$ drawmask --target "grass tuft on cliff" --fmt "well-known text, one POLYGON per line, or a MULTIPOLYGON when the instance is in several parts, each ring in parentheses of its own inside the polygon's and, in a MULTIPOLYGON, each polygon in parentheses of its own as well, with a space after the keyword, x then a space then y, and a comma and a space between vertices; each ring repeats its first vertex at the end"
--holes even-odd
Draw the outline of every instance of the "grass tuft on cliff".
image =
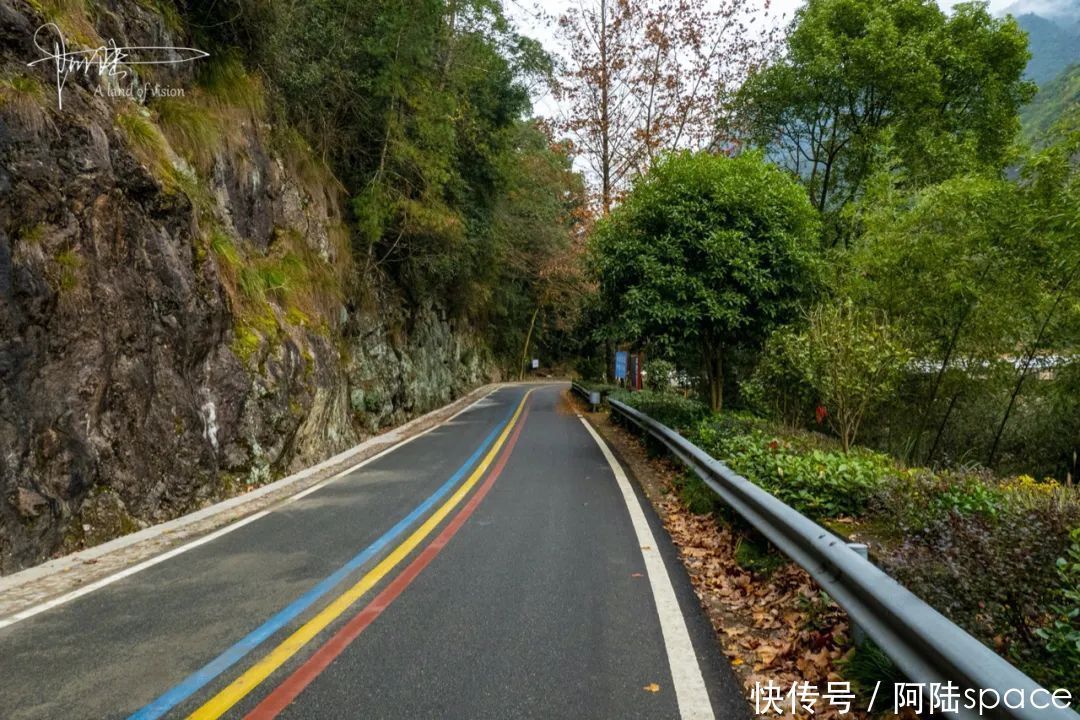
POLYGON ((50 276, 54 289, 61 293, 73 290, 78 286, 79 270, 82 265, 82 260, 76 249, 70 248, 59 252, 54 259, 54 269, 50 276))
POLYGON ((173 3, 168 0, 136 0, 137 4, 142 7, 161 16, 165 22, 167 28, 173 32, 178 33, 182 33, 184 29, 184 24, 179 12, 173 3))
POLYGON ((31 75, 15 75, 0 79, 0 115, 13 124, 28 128, 35 136, 44 129, 46 119, 42 106, 45 100, 44 86, 31 75))
POLYGON ((282 125, 275 128, 273 146, 280 155, 286 168, 301 186, 314 194, 317 188, 345 190, 331 169, 315 152, 299 132, 290 126, 282 125))
POLYGON ((170 146, 158 126, 139 107, 133 106, 122 110, 117 115, 115 121, 135 154, 151 171, 157 178, 168 181, 176 172, 170 156, 170 146))
POLYGON ((91 16, 92 7, 88 0, 27 0, 28 4, 49 22, 55 23, 62 31, 68 44, 72 42, 89 47, 97 47, 104 43, 95 28, 91 16))
POLYGON ((189 97, 163 98, 153 104, 161 130, 175 151, 182 155, 202 174, 209 172, 214 157, 222 146, 226 133, 222 119, 203 104, 189 97))
POLYGON ((230 151, 235 157, 246 144, 258 123, 266 118, 266 105, 264 88, 258 76, 247 72, 241 63, 232 56, 207 60, 198 78, 198 84, 182 97, 166 97, 154 99, 150 106, 163 133, 174 151, 188 161, 197 172, 204 176, 210 173, 215 157, 230 151))
POLYGON ((264 254, 231 237, 219 228, 211 232, 209 245, 230 300, 235 319, 234 352, 246 363, 255 355, 264 340, 274 342, 291 327, 326 331, 342 301, 343 279, 338 269, 309 247, 303 236, 292 230, 279 230, 269 250, 264 254))
POLYGON ((247 72, 242 62, 232 54, 208 59, 203 66, 199 79, 199 85, 213 101, 223 108, 241 108, 254 117, 262 117, 266 111, 265 89, 261 80, 257 75, 247 72))

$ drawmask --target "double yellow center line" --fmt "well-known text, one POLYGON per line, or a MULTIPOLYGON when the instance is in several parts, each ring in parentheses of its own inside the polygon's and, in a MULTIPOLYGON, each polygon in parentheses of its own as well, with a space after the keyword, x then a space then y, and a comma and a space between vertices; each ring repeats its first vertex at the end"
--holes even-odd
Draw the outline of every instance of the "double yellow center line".
POLYGON ((424 540, 468 494, 481 478, 494 460, 515 426, 532 391, 530 389, 523 397, 512 417, 483 459, 457 491, 405 540, 354 585, 333 600, 320 612, 294 632, 254 665, 189 716, 189 720, 216 720, 248 694, 313 639, 381 580, 396 566, 421 544, 424 540))

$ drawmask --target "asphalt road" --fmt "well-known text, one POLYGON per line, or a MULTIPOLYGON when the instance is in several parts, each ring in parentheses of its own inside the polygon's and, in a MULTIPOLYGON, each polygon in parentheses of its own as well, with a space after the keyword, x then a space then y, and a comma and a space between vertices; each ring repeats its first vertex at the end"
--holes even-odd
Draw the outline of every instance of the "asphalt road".
POLYGON ((451 420, 317 490, 210 542, 0 631, 0 718, 248 717, 253 718, 749 718, 750 711, 658 519, 632 482, 621 481, 595 439, 561 398, 566 386, 505 387, 451 420))

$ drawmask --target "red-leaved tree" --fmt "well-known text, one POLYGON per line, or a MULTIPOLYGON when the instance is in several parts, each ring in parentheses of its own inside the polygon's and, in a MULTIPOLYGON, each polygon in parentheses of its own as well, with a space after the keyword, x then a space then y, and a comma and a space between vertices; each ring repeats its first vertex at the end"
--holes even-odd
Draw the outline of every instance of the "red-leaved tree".
POLYGON ((757 0, 580 0, 577 6, 554 18, 562 52, 562 71, 554 93, 562 111, 555 125, 573 138, 577 155, 587 161, 596 186, 600 209, 605 215, 632 177, 645 171, 662 152, 680 149, 702 149, 725 142, 715 132, 728 96, 763 58, 776 37, 768 16, 768 3, 757 0))

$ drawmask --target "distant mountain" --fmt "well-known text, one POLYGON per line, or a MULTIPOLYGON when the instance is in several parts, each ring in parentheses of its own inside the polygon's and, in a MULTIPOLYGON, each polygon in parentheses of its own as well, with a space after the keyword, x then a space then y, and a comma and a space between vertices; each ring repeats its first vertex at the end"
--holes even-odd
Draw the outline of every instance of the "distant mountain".
POLYGON ((1027 69, 1027 76, 1041 86, 1056 77, 1065 69, 1080 62, 1080 0, 1020 0, 1003 11, 1014 16, 1020 25, 1029 34, 1029 45, 1032 57, 1027 69))
POLYGON ((1080 25, 1076 22, 1056 22, 1040 15, 1028 14, 1015 17, 1019 24, 1029 34, 1029 46, 1032 56, 1027 68, 1027 76, 1041 86, 1057 76, 1066 68, 1080 61, 1080 25))
POLYGON ((1080 63, 1068 68, 1052 80, 1043 85, 1032 102, 1021 110, 1021 117, 1023 138, 1027 141, 1036 144, 1055 123, 1067 112, 1080 112, 1080 63))
POLYGON ((1075 23, 1080 16, 1080 0, 1019 0, 1005 8, 1004 13, 1016 16, 1031 14, 1038 15, 1053 20, 1071 20, 1075 23))

